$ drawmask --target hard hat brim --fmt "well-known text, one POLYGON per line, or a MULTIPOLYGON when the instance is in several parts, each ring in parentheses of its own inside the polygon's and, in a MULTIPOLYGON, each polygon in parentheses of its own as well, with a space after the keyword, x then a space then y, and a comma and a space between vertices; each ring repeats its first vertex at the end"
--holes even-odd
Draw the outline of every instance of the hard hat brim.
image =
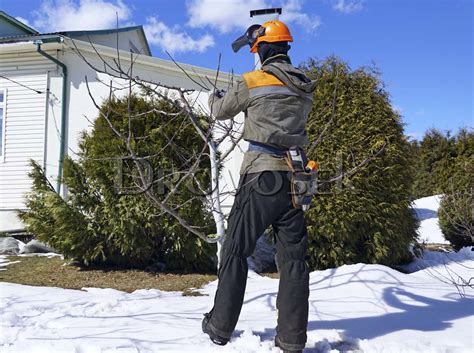
POLYGON ((256 53, 257 49, 258 43, 265 42, 271 42, 269 43, 278 42, 293 42, 293 37, 290 35, 278 35, 276 36, 270 36, 258 37, 253 46, 251 47, 250 52, 252 53, 256 53))

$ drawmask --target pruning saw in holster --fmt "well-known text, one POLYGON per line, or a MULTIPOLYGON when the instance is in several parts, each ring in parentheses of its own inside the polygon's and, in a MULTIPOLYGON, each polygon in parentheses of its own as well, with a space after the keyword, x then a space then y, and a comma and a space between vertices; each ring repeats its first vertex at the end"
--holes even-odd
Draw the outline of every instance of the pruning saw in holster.
POLYGON ((295 208, 300 208, 304 211, 308 210, 310 206, 313 197, 317 191, 317 163, 312 160, 308 161, 305 151, 301 147, 293 146, 288 150, 287 154, 286 161, 292 171, 291 186, 292 203, 295 208))

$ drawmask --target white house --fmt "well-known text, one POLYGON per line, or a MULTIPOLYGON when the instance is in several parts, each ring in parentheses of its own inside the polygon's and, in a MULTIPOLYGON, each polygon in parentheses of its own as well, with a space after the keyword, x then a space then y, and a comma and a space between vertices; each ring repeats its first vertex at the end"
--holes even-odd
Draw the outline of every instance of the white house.
MULTIPOLYGON (((152 57, 143 29, 139 26, 106 30, 45 33, 41 34, 0 10, 0 225, 0 231, 23 229, 24 225, 17 218, 17 210, 25 208, 23 195, 31 189, 31 182, 28 177, 30 159, 36 160, 44 167, 49 178, 54 181, 60 173, 61 161, 65 154, 73 155, 77 148, 79 133, 90 126, 89 120, 97 116, 97 111, 89 96, 86 84, 86 77, 94 97, 106 98, 110 91, 100 80, 108 81, 110 76, 94 71, 86 62, 101 66, 103 60, 111 61, 120 58, 124 66, 130 65, 130 52, 134 53, 134 74, 149 81, 165 85, 200 90, 193 80, 199 82, 207 77, 215 81, 216 71, 190 65, 180 64, 193 81, 173 62, 152 57), (83 60, 78 54, 84 55, 87 60, 83 60)), ((242 157, 241 149, 237 148, 225 164, 221 187, 238 181, 238 171, 242 157)), ((226 88, 231 78, 230 74, 220 73, 217 82, 218 87, 226 88)), ((208 94, 199 94, 199 101, 206 107, 208 94)), ((226 209, 232 202, 232 198, 226 198, 226 209)))

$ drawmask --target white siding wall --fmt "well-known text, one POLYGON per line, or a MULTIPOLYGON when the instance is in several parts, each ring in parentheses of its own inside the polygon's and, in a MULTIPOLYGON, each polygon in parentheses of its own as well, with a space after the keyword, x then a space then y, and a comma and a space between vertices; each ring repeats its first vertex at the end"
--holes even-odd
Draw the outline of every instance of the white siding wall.
POLYGON ((0 229, 13 228, 15 224, 21 225, 16 220, 14 209, 24 209, 23 194, 30 190, 31 184, 27 174, 30 169, 28 163, 31 158, 43 163, 45 132, 47 70, 56 70, 55 66, 44 60, 35 53, 28 54, 18 53, 19 54, 0 55, 0 74, 14 81, 10 81, 0 76, 0 88, 7 88, 5 120, 5 139, 4 156, 0 157, 0 229), (44 92, 39 94, 30 89, 44 92), (6 227, 9 223, 10 227, 6 227))

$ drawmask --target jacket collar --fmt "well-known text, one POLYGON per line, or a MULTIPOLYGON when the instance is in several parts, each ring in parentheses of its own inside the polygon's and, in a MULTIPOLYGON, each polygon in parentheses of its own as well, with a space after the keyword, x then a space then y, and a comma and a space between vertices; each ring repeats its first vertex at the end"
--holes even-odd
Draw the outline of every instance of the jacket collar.
POLYGON ((283 61, 283 62, 291 64, 291 60, 289 56, 284 54, 279 54, 275 55, 266 59, 262 64, 262 66, 263 66, 270 63, 278 61, 283 61))

